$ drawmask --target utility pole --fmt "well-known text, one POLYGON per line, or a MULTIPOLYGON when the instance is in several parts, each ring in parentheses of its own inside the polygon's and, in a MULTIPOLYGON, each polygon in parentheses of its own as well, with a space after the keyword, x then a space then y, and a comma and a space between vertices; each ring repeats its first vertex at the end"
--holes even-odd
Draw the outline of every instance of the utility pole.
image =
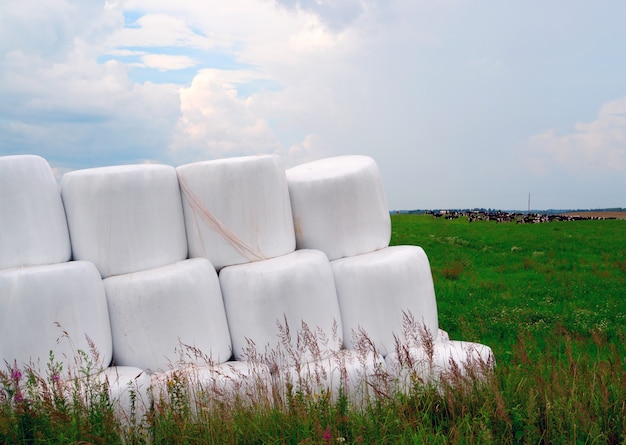
POLYGON ((530 205, 531 194, 529 192, 528 199, 528 214, 530 214, 531 203, 530 205))

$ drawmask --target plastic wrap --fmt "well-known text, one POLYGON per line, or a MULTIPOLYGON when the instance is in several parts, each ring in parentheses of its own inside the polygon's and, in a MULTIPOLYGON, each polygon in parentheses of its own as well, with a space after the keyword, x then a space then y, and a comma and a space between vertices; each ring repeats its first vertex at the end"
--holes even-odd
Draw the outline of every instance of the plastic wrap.
POLYGON ((193 163, 178 167, 177 171, 182 192, 190 257, 207 257, 217 269, 225 266, 270 258, 293 252, 295 248, 295 240, 291 210, 285 174, 278 155, 262 155, 193 163))
POLYGON ((117 364, 134 366, 151 371, 165 371, 181 364, 201 364, 226 362, 231 356, 230 337, 217 273, 209 261, 203 258, 197 258, 145 271, 110 277, 103 280, 108 302, 113 340, 114 359, 117 364))
POLYGON ((335 402, 341 393, 347 397, 352 404, 358 406, 374 399, 376 395, 372 388, 381 388, 382 380, 378 380, 387 367, 381 355, 370 351, 341 350, 326 355, 322 358, 308 362, 300 363, 297 367, 292 365, 281 369, 277 376, 278 382, 277 387, 281 392, 282 396, 286 397, 285 390, 290 386, 306 395, 320 395, 326 391, 335 402))
POLYGON ((326 337, 327 343, 319 342, 320 350, 336 350, 340 347, 341 322, 335 287, 329 262, 322 252, 314 250, 298 250, 293 253, 267 260, 222 268, 219 276, 233 345, 234 356, 238 360, 249 356, 247 349, 250 345, 256 353, 262 354, 266 352, 266 348, 299 357, 303 362, 314 356, 311 350, 311 336, 326 337), (306 324, 311 335, 305 335, 300 349, 296 346, 299 335, 305 334, 302 323, 306 324), (289 334, 284 334, 288 326, 289 334), (255 343, 249 345, 248 339, 255 343))
POLYGON ((31 155, 0 157, 0 270, 16 267, 59 263, 69 261, 71 252, 70 243, 65 215, 57 184, 47 161, 40 157, 31 155))
POLYGON ((272 378, 269 368, 264 364, 256 362, 240 361, 230 361, 219 365, 182 367, 165 372, 155 373, 151 376, 153 398, 157 405, 164 403, 176 403, 181 394, 187 395, 192 412, 209 409, 231 402, 248 404, 258 407, 272 402, 272 378))
POLYGON ((388 371, 395 380, 400 390, 407 392, 416 381, 424 383, 439 383, 442 377, 447 379, 450 384, 460 383, 460 378, 465 376, 482 377, 488 374, 493 368, 495 361, 492 351, 488 346, 482 344, 470 342, 449 340, 446 334, 435 340, 427 347, 423 344, 407 343, 405 348, 400 355, 396 352, 389 353, 385 358, 388 371))
POLYGON ((81 261, 0 271, 0 362, 15 363, 20 367, 32 364, 34 370, 43 376, 47 375, 47 366, 50 362, 51 350, 55 361, 62 365, 61 378, 71 377, 80 368, 91 364, 94 370, 108 367, 112 356, 112 341, 106 299, 100 275, 92 263, 81 261), (79 350, 87 355, 82 361, 79 350))
POLYGON ((140 369, 135 367, 121 366, 114 366, 106 369, 101 373, 96 376, 98 382, 107 383, 109 395, 113 410, 118 418, 123 421, 138 422, 142 422, 142 417, 150 411, 151 397, 150 393, 151 383, 150 377, 147 373, 140 369))
POLYGON ((340 156, 307 163, 291 168, 286 171, 294 223, 297 248, 317 249, 325 252, 330 260, 371 252, 388 246, 391 234, 390 216, 381 176, 374 159, 364 156, 340 156))
POLYGON ((107 167, 74 171, 64 175, 61 186, 62 196, 66 211, 70 233, 74 259, 93 261, 103 277, 134 272, 171 264, 187 257, 187 246, 181 198, 175 169, 169 165, 136 165, 107 167))
POLYGON ((354 340, 352 333, 362 329, 381 354, 385 355, 395 349, 394 335, 401 340, 408 335, 418 334, 421 327, 425 327, 436 340, 438 329, 438 318, 436 300, 430 266, 427 257, 422 248, 415 246, 394 246, 370 253, 331 261, 342 318, 344 340, 347 348, 354 348, 354 340), (407 321, 414 320, 414 326, 407 326, 407 321))

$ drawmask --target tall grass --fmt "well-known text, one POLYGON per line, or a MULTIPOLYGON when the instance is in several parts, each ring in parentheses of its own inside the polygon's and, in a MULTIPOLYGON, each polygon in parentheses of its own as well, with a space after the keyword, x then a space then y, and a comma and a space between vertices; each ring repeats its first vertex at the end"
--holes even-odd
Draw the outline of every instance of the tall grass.
POLYGON ((430 258, 437 293, 440 325, 452 338, 483 342, 493 348, 498 363, 493 373, 476 377, 453 372, 445 374, 438 386, 416 382, 405 394, 383 384, 368 403, 354 407, 346 395, 302 391, 293 385, 286 388, 281 403, 249 403, 237 398, 214 404, 208 409, 193 409, 185 386, 172 386, 169 403, 156 404, 139 425, 119 424, 103 389, 94 385, 87 393, 71 391, 72 397, 55 392, 55 373, 42 377, 8 364, 0 374, 0 443, 213 443, 324 444, 473 443, 618 444, 626 441, 626 374, 625 293, 626 221, 586 221, 525 225, 439 220, 426 216, 394 215, 392 244, 421 244, 430 258), (18 383, 27 390, 18 394, 18 383))

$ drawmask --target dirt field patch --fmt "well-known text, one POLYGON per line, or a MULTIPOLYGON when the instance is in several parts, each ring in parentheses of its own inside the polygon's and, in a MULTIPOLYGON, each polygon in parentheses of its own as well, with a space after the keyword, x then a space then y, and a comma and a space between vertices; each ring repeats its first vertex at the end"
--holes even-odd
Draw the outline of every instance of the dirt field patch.
POLYGON ((566 213, 565 215, 569 216, 592 217, 614 218, 621 219, 626 219, 626 212, 597 212, 589 211, 587 212, 574 212, 566 213))

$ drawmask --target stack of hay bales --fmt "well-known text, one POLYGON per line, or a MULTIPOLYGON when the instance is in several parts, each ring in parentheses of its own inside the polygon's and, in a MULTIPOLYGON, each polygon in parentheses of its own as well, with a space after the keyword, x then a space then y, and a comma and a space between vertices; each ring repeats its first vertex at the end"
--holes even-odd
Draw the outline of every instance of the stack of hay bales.
POLYGON ((364 397, 367 390, 365 379, 374 375, 383 359, 370 352, 350 351, 342 349, 340 312, 331 268, 327 256, 319 250, 307 249, 296 250, 291 208, 285 172, 277 155, 265 155, 210 161, 185 165, 177 168, 182 190, 190 252, 194 255, 205 256, 220 270, 219 275, 233 346, 234 358, 240 360, 250 355, 261 356, 272 365, 275 384, 282 389, 288 381, 300 389, 316 392, 327 390, 337 394, 340 387, 356 399, 364 397), (272 357, 267 356, 266 351, 272 351, 272 357))
POLYGON ((344 391, 354 402, 368 398, 368 389, 389 370, 405 389, 415 377, 423 381, 436 380, 453 365, 463 370, 475 363, 492 363, 492 351, 485 345, 450 340, 439 327, 435 294, 428 258, 420 246, 390 246, 391 223, 381 176, 375 161, 367 156, 343 156, 307 163, 285 171, 278 156, 263 155, 193 163, 181 166, 145 165, 117 166, 80 170, 64 174, 59 192, 48 163, 38 156, 0 157, 0 357, 11 365, 30 364, 44 374, 50 349, 69 377, 80 371, 76 352, 96 349, 97 379, 109 381, 111 395, 125 413, 131 411, 131 399, 147 403, 149 386, 157 403, 184 384, 192 397, 246 396, 253 402, 257 396, 267 400, 273 389, 279 401, 288 386, 311 393, 344 391))
POLYGON ((400 377, 408 375, 405 366, 410 362, 413 374, 423 381, 435 380, 452 366, 452 361, 462 369, 464 364, 489 363, 492 359, 491 349, 483 345, 449 340, 446 333, 438 329, 438 318, 434 288, 429 263, 423 250, 416 246, 390 246, 390 218, 380 174, 374 159, 364 156, 340 156, 303 164, 287 170, 287 175, 298 248, 312 248, 324 251, 331 260, 347 348, 355 347, 353 333, 364 332, 384 357, 388 369, 400 377))
POLYGON ((108 382, 110 396, 120 414, 141 413, 148 401, 147 392, 149 380, 140 368, 120 366, 109 367, 112 357, 111 331, 104 289, 97 269, 92 263, 83 261, 70 261, 71 248, 65 213, 56 182, 48 164, 42 157, 25 155, 0 157, 0 270, 0 360, 20 369, 29 368, 52 381, 85 380, 108 382), (53 365, 55 375, 48 375, 48 365, 53 365), (135 401, 139 406, 130 407, 135 401))
POLYGON ((231 363, 232 347, 217 272, 206 258, 189 259, 180 190, 176 170, 170 166, 146 164, 97 168, 71 172, 63 175, 61 191, 66 210, 75 258, 93 262, 98 268, 103 278, 113 333, 113 350, 116 363, 141 367, 151 374, 155 399, 167 397, 168 386, 174 377, 190 388, 202 388, 207 394, 240 388, 258 377, 269 382, 269 371, 243 362, 231 363))

